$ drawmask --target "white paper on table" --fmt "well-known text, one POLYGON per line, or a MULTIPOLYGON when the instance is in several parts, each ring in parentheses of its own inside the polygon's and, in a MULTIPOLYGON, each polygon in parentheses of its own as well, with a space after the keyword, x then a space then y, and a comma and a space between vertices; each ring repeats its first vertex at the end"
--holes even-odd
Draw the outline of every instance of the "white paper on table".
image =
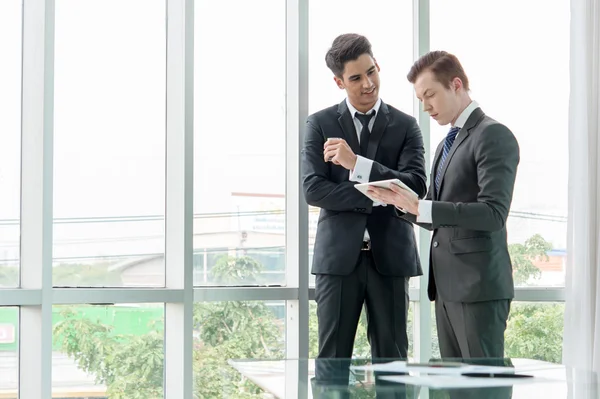
POLYGON ((390 372, 405 373, 410 372, 424 374, 449 375, 459 375, 465 373, 514 373, 515 369, 512 367, 490 366, 480 365, 463 364, 459 367, 435 367, 435 363, 432 363, 431 366, 420 366, 412 365, 404 361, 395 361, 387 363, 380 363, 362 366, 351 366, 351 370, 359 370, 381 372, 390 372))
POLYGON ((372 364, 361 366, 350 366, 350 370, 367 371, 392 372, 407 372, 406 361, 391 361, 393 362, 372 364))
POLYGON ((382 376, 378 378, 392 382, 414 385, 438 389, 469 388, 500 387, 521 384, 560 382, 560 381, 537 377, 529 378, 488 378, 470 377, 451 375, 422 375, 418 376, 382 376))
POLYGON ((450 375, 460 375, 464 373, 500 374, 515 374, 515 368, 513 367, 474 365, 465 364, 463 367, 430 367, 410 366, 406 367, 409 372, 417 372, 423 374, 450 375))

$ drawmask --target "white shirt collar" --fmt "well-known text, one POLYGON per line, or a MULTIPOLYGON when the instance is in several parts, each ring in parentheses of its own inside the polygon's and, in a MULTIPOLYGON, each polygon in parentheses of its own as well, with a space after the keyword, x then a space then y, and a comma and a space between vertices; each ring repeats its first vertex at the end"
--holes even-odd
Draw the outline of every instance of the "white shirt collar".
MULTIPOLYGON (((346 103, 351 114, 352 118, 354 118, 356 113, 360 113, 350 102, 348 98, 346 98, 346 103)), ((368 114, 373 110, 375 110, 376 116, 378 112, 381 105, 381 100, 379 97, 375 105, 367 112, 364 114, 368 114)))
POLYGON ((463 111, 459 116, 453 126, 456 127, 460 128, 464 127, 465 124, 471 114, 475 109, 479 107, 478 103, 476 101, 472 101, 463 111))

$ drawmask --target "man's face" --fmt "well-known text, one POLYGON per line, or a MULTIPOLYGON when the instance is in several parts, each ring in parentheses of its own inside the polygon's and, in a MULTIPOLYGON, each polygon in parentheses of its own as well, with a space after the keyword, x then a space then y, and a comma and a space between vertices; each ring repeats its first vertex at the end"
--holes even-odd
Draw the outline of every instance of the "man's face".
POLYGON ((379 87, 380 83, 378 73, 380 69, 375 60, 369 54, 363 54, 356 60, 347 62, 341 79, 337 76, 333 78, 340 89, 345 89, 351 104, 358 110, 362 112, 366 112, 374 106, 378 99, 379 87))
POLYGON ((452 123, 457 119, 460 108, 460 98, 458 94, 458 89, 462 87, 462 82, 459 78, 455 78, 451 83, 449 88, 443 87, 445 86, 435 79, 435 75, 428 69, 419 75, 414 84, 414 88, 416 96, 423 104, 423 110, 427 113, 442 126, 452 123))

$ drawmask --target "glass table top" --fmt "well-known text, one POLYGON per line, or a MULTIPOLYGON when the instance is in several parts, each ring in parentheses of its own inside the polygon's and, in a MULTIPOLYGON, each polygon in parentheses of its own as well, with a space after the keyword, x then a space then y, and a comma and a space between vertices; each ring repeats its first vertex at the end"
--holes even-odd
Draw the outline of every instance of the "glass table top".
POLYGON ((314 398, 412 398, 416 399, 471 398, 542 398, 546 399, 563 398, 600 398, 598 387, 598 377, 596 373, 572 369, 563 365, 528 359, 433 359, 426 363, 412 363, 397 359, 289 359, 274 360, 239 359, 228 361, 228 366, 223 366, 221 380, 223 384, 222 398, 295 398, 299 397, 314 398))

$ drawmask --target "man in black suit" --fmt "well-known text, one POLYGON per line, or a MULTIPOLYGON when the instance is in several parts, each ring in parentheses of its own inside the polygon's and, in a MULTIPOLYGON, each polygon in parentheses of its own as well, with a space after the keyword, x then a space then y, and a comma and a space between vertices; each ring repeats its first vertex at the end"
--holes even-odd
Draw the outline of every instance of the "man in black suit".
POLYGON ((418 126, 414 118, 382 102, 379 97, 379 67, 373 56, 370 43, 365 37, 355 34, 345 34, 336 38, 326 56, 326 63, 333 73, 337 86, 346 91, 347 98, 338 104, 310 115, 307 120, 301 168, 304 195, 308 204, 321 208, 316 235, 312 271, 316 276, 315 288, 319 333, 319 358, 351 358, 355 335, 362 307, 366 305, 369 338, 373 358, 403 358, 407 356, 408 343, 406 325, 409 302, 408 293, 408 277, 422 275, 413 226, 410 222, 393 217, 395 208, 374 203, 354 187, 356 183, 398 178, 423 197, 426 190, 423 140, 418 126))
POLYGON ((511 203, 519 158, 519 146, 512 132, 505 126, 486 115, 469 96, 469 81, 458 59, 445 51, 433 51, 417 60, 408 74, 408 80, 413 83, 417 98, 423 103, 424 110, 441 125, 452 125, 448 135, 437 147, 431 174, 431 183, 425 200, 421 201, 406 190, 396 187, 391 190, 370 187, 371 196, 407 212, 398 211, 398 216, 433 231, 430 253, 430 266, 428 292, 430 300, 434 301, 441 357, 462 358, 502 358, 504 354, 504 333, 514 292, 512 266, 508 251, 506 223, 511 203))

